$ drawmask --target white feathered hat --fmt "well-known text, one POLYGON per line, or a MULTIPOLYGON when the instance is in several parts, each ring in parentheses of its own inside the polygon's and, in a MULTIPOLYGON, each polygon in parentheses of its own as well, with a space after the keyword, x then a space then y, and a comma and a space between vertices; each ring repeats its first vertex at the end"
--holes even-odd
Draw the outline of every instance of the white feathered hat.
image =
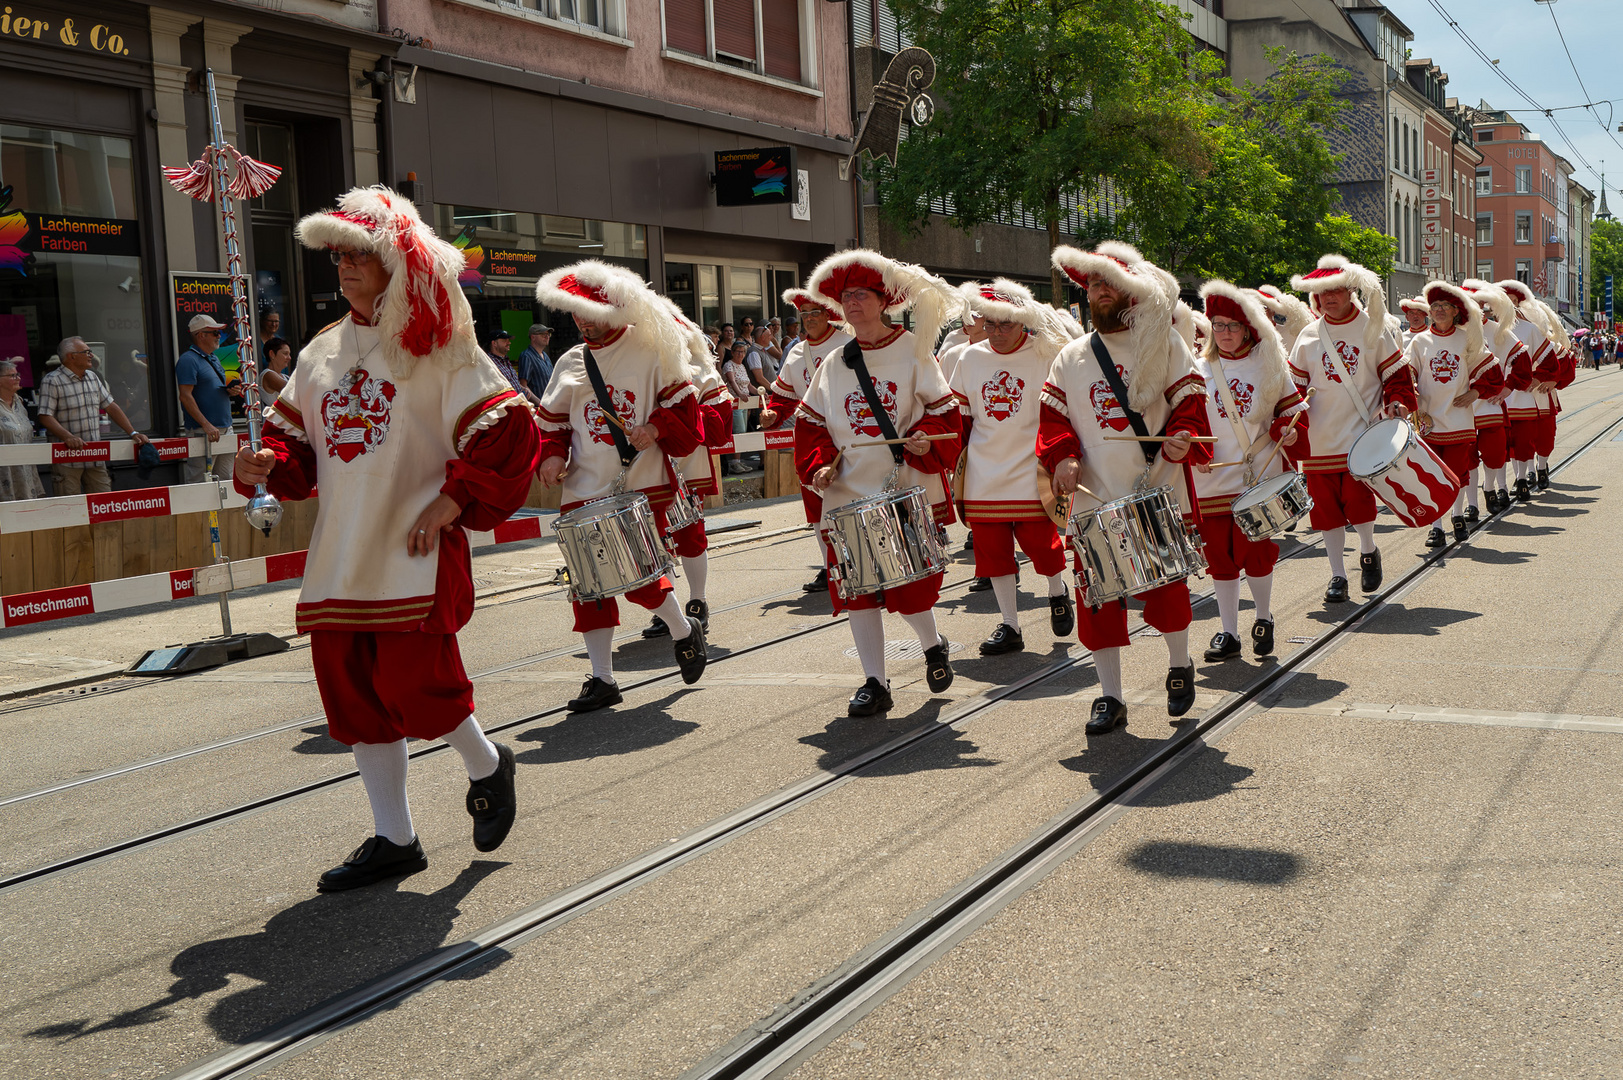
MULTIPOLYGON (((1285 348, 1270 311, 1256 291, 1242 288, 1222 279, 1211 279, 1199 289, 1207 320, 1219 318, 1243 321, 1249 329, 1254 344, 1250 356, 1258 360, 1266 373, 1264 385, 1258 388, 1262 402, 1267 405, 1268 415, 1290 384, 1285 348)), ((1202 354, 1209 363, 1219 354, 1215 337, 1209 333, 1202 354)))
POLYGON ((1293 276, 1291 283, 1293 289, 1309 293, 1314 311, 1318 310, 1317 295, 1322 292, 1343 288, 1362 295, 1362 307, 1369 317, 1363 349, 1366 356, 1376 357, 1380 350, 1380 339, 1388 330, 1386 301, 1380 280, 1374 272, 1339 255, 1328 254, 1320 257, 1316 269, 1304 275, 1293 276))
POLYGON ((1429 305, 1424 297, 1403 298, 1399 305, 1401 310, 1406 313, 1414 312, 1424 315, 1429 314, 1429 305))
POLYGON ((969 282, 959 286, 959 290, 972 314, 997 322, 1011 321, 1023 325, 1033 334, 1035 351, 1045 360, 1050 361, 1073 339, 1056 310, 1039 302, 1026 286, 1005 278, 999 278, 987 284, 969 282))
POLYGON ((299 241, 309 248, 343 248, 376 253, 391 279, 374 313, 385 357, 397 378, 408 378, 418 359, 431 356, 450 368, 477 363, 481 355, 474 337, 471 308, 457 281, 466 261, 460 249, 438 238, 408 199, 384 186, 354 188, 339 198, 337 209, 310 214, 299 221, 295 231, 299 241))
POLYGON ((1516 342, 1514 328, 1517 312, 1514 300, 1502 289, 1496 285, 1480 279, 1467 279, 1462 284, 1462 289, 1476 300, 1485 317, 1490 312, 1494 315, 1497 325, 1492 350, 1500 361, 1507 361, 1509 352, 1516 342))
POLYGON ((1450 302, 1457 310, 1456 323, 1464 328, 1467 344, 1463 359, 1467 375, 1487 351, 1483 331, 1483 320, 1481 306, 1463 289, 1444 281, 1431 281, 1425 286, 1421 300, 1426 306, 1429 316, 1429 309, 1432 304, 1443 301, 1450 302))
POLYGON ((1287 353, 1294 348, 1295 343, 1302 331, 1314 322, 1314 315, 1308 305, 1295 296, 1285 292, 1270 284, 1265 284, 1258 287, 1255 291, 1264 307, 1277 319, 1283 319, 1283 325, 1276 323, 1279 328, 1287 353))
POLYGON ((585 260, 553 270, 542 277, 535 288, 536 299, 546 308, 565 311, 591 322, 625 329, 642 351, 655 354, 662 375, 669 384, 693 378, 689 357, 692 344, 680 321, 673 319, 664 299, 636 274, 628 269, 595 260, 585 260))
POLYGON ((1137 361, 1129 380, 1129 405, 1140 414, 1150 409, 1166 388, 1173 348, 1177 284, 1170 274, 1148 262, 1136 248, 1121 241, 1106 241, 1090 252, 1062 245, 1052 252, 1052 264, 1085 290, 1090 276, 1097 276, 1133 300, 1123 317, 1129 331, 1129 341, 1137 361))
POLYGON ((914 318, 915 356, 920 360, 932 359, 934 347, 944 325, 964 311, 964 298, 949 284, 917 265, 897 261, 869 249, 852 249, 829 256, 813 270, 805 287, 822 301, 831 304, 844 321, 840 297, 847 288, 866 288, 881 296, 886 314, 894 316, 911 309, 914 318))
POLYGON ((716 372, 715 358, 712 354, 708 337, 698 325, 692 322, 680 308, 666 296, 656 294, 656 300, 676 325, 686 344, 689 365, 697 372, 716 372))
POLYGON ((784 302, 793 305, 797 311, 813 308, 823 311, 832 319, 837 320, 841 318, 841 313, 837 302, 831 302, 806 288, 796 286, 786 289, 781 295, 784 302))

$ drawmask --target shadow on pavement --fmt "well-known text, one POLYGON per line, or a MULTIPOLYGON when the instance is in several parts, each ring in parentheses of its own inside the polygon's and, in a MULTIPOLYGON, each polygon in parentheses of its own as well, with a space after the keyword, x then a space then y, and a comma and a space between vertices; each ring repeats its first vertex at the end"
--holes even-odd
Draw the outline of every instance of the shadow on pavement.
POLYGON ((312 737, 295 745, 292 749, 294 753, 312 755, 347 754, 351 748, 329 737, 327 725, 323 723, 310 727, 300 729, 302 733, 312 737))
POLYGON ((1367 634, 1398 634, 1428 636, 1437 636, 1445 627, 1482 617, 1481 612, 1425 606, 1409 608, 1400 603, 1391 605, 1363 625, 1357 632, 1367 634))
MULTIPOLYGON (((873 748, 884 744, 899 735, 936 722, 943 708, 953 703, 945 698, 933 698, 911 713, 902 714, 897 711, 881 716, 857 718, 842 716, 831 720, 823 731, 804 735, 797 741, 822 750, 816 766, 822 769, 832 770, 873 748)), ((951 732, 928 740, 912 749, 862 773, 869 776, 895 776, 933 770, 996 765, 1000 761, 976 756, 980 748, 962 732, 951 732)))
MULTIPOLYGON (((1132 806, 1158 807, 1205 801, 1224 795, 1253 775, 1253 769, 1228 763, 1224 751, 1208 747, 1198 756, 1163 782, 1123 804, 1132 806)), ((1122 728, 1108 735, 1091 738, 1082 754, 1061 760, 1060 764, 1071 771, 1088 774, 1094 791, 1104 791, 1163 746, 1166 740, 1177 736, 1177 730, 1167 727, 1167 738, 1143 738, 1122 728)), ((1140 712, 1157 711, 1135 706, 1140 712)))
POLYGON ((1498 551, 1473 545, 1449 558, 1487 565, 1520 565, 1531 561, 1536 557, 1534 553, 1522 551, 1498 551))
POLYGON ((659 700, 631 708, 620 706, 584 713, 570 713, 554 724, 528 729, 516 735, 514 742, 543 744, 537 748, 522 751, 516 755, 516 762, 528 765, 542 765, 632 753, 667 744, 698 729, 698 722, 674 719, 667 708, 691 690, 684 687, 659 700))
POLYGON ((133 1028, 167 1019, 169 1007, 218 992, 235 980, 240 988, 212 1003, 206 1015, 207 1024, 222 1041, 240 1045, 295 1015, 441 949, 452 932, 460 904, 482 880, 507 863, 475 860, 442 889, 428 894, 405 891, 410 879, 339 894, 316 895, 274 915, 260 932, 199 943, 179 953, 169 967, 176 980, 162 997, 99 1022, 85 1017, 29 1031, 33 1038, 71 1040, 106 1031, 133 1028))
POLYGON ((759 610, 763 613, 782 613, 800 616, 816 616, 831 617, 832 611, 831 602, 828 593, 824 590, 781 599, 762 604, 759 610))
POLYGON ((1124 862, 1135 870, 1161 877, 1179 879, 1199 878, 1265 885, 1284 885, 1300 875, 1303 861, 1294 854, 1270 849, 1174 842, 1149 842, 1141 845, 1126 856, 1124 862))

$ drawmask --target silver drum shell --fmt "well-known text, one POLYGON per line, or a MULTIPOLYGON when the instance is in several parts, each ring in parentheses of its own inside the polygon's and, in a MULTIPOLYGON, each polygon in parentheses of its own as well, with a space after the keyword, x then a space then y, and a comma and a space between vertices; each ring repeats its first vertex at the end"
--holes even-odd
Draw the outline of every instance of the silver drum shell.
POLYGON ((1069 523, 1070 543, 1080 561, 1078 581, 1084 603, 1094 607, 1169 584, 1207 567, 1199 536, 1182 515, 1172 488, 1164 486, 1136 493, 1092 508, 1074 510, 1069 523))
POLYGON ((825 533, 835 555, 830 573, 842 597, 868 594, 920 580, 944 571, 948 558, 926 491, 920 486, 858 499, 827 512, 825 533))
POLYGON ((581 602, 615 597, 652 583, 674 570, 674 561, 662 543, 648 498, 638 491, 595 500, 557 517, 553 528, 570 575, 570 598, 581 602))
POLYGON ((1307 516, 1314 504, 1304 474, 1289 471, 1261 482, 1235 498, 1231 511, 1236 525, 1250 540, 1259 541, 1277 536, 1307 516))

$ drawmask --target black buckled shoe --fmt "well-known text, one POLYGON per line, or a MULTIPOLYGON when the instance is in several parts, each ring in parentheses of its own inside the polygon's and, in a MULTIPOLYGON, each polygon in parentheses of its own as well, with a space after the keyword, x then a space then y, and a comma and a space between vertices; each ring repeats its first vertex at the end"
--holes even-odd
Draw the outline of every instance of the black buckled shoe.
POLYGON ((928 688, 933 692, 938 693, 945 691, 953 682, 954 674, 948 658, 950 645, 947 639, 938 633, 939 644, 924 651, 926 667, 926 680, 928 688))
POLYGON ((1377 591, 1381 587, 1383 576, 1380 550, 1360 554, 1359 561, 1361 576, 1361 588, 1364 593, 1371 593, 1377 591))
POLYGON ((1023 636, 1018 629, 1000 621, 990 637, 980 644, 980 654, 984 656, 1000 655, 1024 650, 1023 636))
POLYGON ((1067 639, 1075 629, 1075 621, 1074 602, 1069 592, 1049 598, 1051 626, 1054 636, 1067 639))
POLYGON ((593 711, 621 703, 623 699, 620 689, 616 684, 591 676, 583 684, 581 693, 578 697, 567 702, 567 709, 572 712, 586 712, 593 711))
POLYGON ((690 685, 696 683, 703 673, 707 663, 707 652, 704 628, 696 619, 687 618, 692 631, 689 635, 675 642, 674 649, 675 657, 684 683, 690 685))
POLYGON ((1346 603, 1349 598, 1349 583, 1345 577, 1333 576, 1328 585, 1324 597, 1325 603, 1346 603))
POLYGON ((322 874, 317 885, 319 892, 336 892, 367 886, 378 882, 421 872, 427 868, 428 863, 419 838, 415 837, 407 845, 398 845, 380 836, 372 836, 350 854, 342 864, 322 874))
POLYGON ((496 743, 499 761, 496 772, 479 780, 470 780, 466 801, 468 811, 474 820, 473 838, 476 849, 481 852, 495 851, 506 838, 516 818, 516 798, 515 783, 516 765, 513 750, 507 744, 496 743))
MULTIPOLYGON (((1478 507, 1474 505, 1470 505, 1466 507, 1464 514, 1464 521, 1469 524, 1476 524, 1480 519, 1480 512, 1478 507)), ((1491 514, 1493 506, 1492 492, 1488 492, 1488 503, 1491 514)))
POLYGON ((894 703, 888 687, 875 678, 869 677, 848 702, 848 717, 866 717, 888 711, 894 703))
POLYGON ((650 625, 641 632, 642 639, 655 639, 669 636, 669 628, 662 618, 658 616, 654 616, 650 625))
POLYGON ((1165 684, 1168 694, 1167 710, 1170 716, 1177 717, 1183 716, 1193 707, 1196 697, 1194 681, 1194 665, 1170 668, 1165 684))
POLYGON ((1254 654, 1258 656, 1270 655, 1274 650, 1275 644, 1274 633, 1275 625, 1272 620, 1257 619, 1254 624, 1251 631, 1254 654))
POLYGON ((1465 518, 1461 516, 1455 516, 1451 518, 1451 523, 1454 539, 1457 541, 1463 541, 1468 538, 1469 532, 1465 518))
POLYGON ((1242 644, 1237 637, 1224 631, 1219 631, 1211 640, 1209 645, 1204 654, 1204 660, 1209 661, 1222 661, 1241 656, 1243 649, 1242 644))
POLYGON ((807 593, 825 592, 828 587, 828 572, 826 566, 810 581, 803 585, 803 590, 807 593))
POLYGON ((1429 531, 1425 545, 1428 548, 1440 548, 1446 545, 1446 540, 1443 531, 1440 527, 1433 526, 1429 531))
POLYGON ((690 599, 684 610, 686 615, 691 619, 698 621, 702 629, 707 633, 709 628, 709 610, 707 601, 699 599, 690 599))
POLYGON ((1549 472, 1547 468, 1539 468, 1537 471, 1537 490, 1541 492, 1547 491, 1549 487, 1549 472))
POLYGON ((1090 711, 1090 716, 1085 726, 1085 733, 1090 736, 1104 735, 1127 724, 1127 711, 1124 703, 1112 697, 1102 696, 1093 701, 1090 711))
POLYGON ((1526 504, 1531 501, 1531 493, 1527 479, 1520 479, 1515 482, 1516 500, 1526 504))
POLYGON ((987 591, 992 589, 992 583, 990 577, 976 577, 973 582, 969 585, 967 591, 972 592, 980 592, 987 591))

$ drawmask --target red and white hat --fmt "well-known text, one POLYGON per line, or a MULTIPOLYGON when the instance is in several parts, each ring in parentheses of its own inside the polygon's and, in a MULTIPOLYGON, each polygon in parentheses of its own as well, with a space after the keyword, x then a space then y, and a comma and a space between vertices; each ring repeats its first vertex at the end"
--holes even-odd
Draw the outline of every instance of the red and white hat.
POLYGON ((1407 314, 1411 312, 1424 315, 1429 314, 1429 305, 1423 297, 1400 299, 1400 309, 1407 314))
POLYGON ((886 314, 896 315, 912 310, 916 355, 921 361, 933 358, 933 348, 942 328, 949 320, 959 317, 964 307, 963 297, 947 283, 919 266, 892 259, 869 249, 854 249, 835 253, 821 262, 807 279, 806 288, 819 298, 819 302, 832 304, 844 320, 840 297, 849 288, 866 288, 881 296, 886 314))
POLYGON ((1467 344, 1463 358, 1468 371, 1487 351, 1484 341, 1482 310, 1476 300, 1463 289, 1444 281, 1430 281, 1424 287, 1422 299, 1429 313, 1430 305, 1441 302, 1451 303, 1457 311, 1455 322, 1464 329, 1467 344))
MULTIPOLYGON (((1270 311, 1257 291, 1239 287, 1225 280, 1211 278, 1201 287, 1200 292, 1207 318, 1239 321, 1247 327, 1254 343, 1250 356, 1260 361, 1267 375, 1264 385, 1259 388, 1264 402, 1274 404, 1287 389, 1290 381, 1284 344, 1274 322, 1270 311)), ((1208 336, 1202 354, 1209 364, 1219 354, 1214 336, 1208 336)))
POLYGON ((585 260, 552 270, 541 278, 535 289, 536 298, 543 306, 577 315, 584 320, 626 330, 631 340, 658 361, 663 375, 670 383, 693 378, 691 340, 680 313, 636 274, 626 268, 594 260, 585 260))
POLYGON ((1493 351, 1501 361, 1506 360, 1516 341, 1514 330, 1517 313, 1515 301, 1499 286, 1481 279, 1467 279, 1462 284, 1461 289, 1476 301, 1484 319, 1490 312, 1498 325, 1494 336, 1493 351))
POLYGON ((1016 322, 1026 327, 1033 335, 1035 348, 1040 356, 1051 361, 1065 345, 1073 339, 1068 327, 1056 310, 1040 302, 1026 286, 1005 278, 998 278, 989 283, 966 282, 958 288, 972 314, 997 322, 1016 322))
POLYGON ((1308 305, 1295 296, 1269 284, 1263 284, 1254 291, 1271 316, 1284 322, 1275 321, 1287 353, 1292 350, 1301 331, 1313 323, 1314 317, 1308 305))
POLYGON ((782 301, 793 305, 799 311, 814 309, 823 311, 830 319, 839 320, 842 314, 837 303, 828 301, 805 288, 796 286, 786 289, 782 294, 782 301))
POLYGON ((1132 303, 1123 316, 1137 363, 1129 387, 1129 405, 1138 412, 1146 412, 1164 391, 1171 366, 1174 339, 1179 336, 1174 324, 1178 292, 1176 278, 1144 258, 1134 246, 1118 241, 1106 241, 1090 252, 1062 245, 1052 252, 1052 264, 1085 290, 1090 278, 1096 276, 1131 298, 1132 303))
POLYGON ((391 279, 375 312, 381 346, 393 372, 400 378, 408 378, 417 360, 432 355, 450 367, 477 363, 481 355, 474 337, 471 308, 457 281, 466 261, 461 251, 436 236, 408 199, 383 186, 353 188, 339 199, 337 209, 310 214, 299 221, 295 231, 299 241, 309 248, 342 248, 376 253, 391 279))
POLYGON ((1517 279, 1507 279, 1492 283, 1506 293, 1518 307, 1527 301, 1534 299, 1534 294, 1529 286, 1517 279))
POLYGON ((1362 307, 1369 317, 1364 340, 1364 354, 1374 356, 1379 352, 1381 338, 1388 330, 1388 314, 1384 292, 1379 278, 1374 272, 1339 255, 1329 254, 1320 257, 1316 269, 1304 275, 1293 276, 1291 282, 1293 289, 1309 293, 1313 310, 1318 311, 1318 293, 1346 287, 1362 299, 1362 307))

